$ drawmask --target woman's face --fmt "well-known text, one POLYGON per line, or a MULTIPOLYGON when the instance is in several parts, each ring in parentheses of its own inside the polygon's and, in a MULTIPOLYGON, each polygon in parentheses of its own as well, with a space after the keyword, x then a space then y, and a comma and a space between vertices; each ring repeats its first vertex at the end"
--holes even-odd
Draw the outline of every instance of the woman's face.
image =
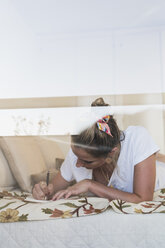
POLYGON ((77 146, 72 145, 71 147, 73 152, 77 157, 78 158, 77 161, 76 166, 79 167, 84 167, 88 169, 94 169, 99 167, 105 164, 105 159, 107 158, 103 157, 95 157, 85 151, 84 149, 76 147, 77 146))

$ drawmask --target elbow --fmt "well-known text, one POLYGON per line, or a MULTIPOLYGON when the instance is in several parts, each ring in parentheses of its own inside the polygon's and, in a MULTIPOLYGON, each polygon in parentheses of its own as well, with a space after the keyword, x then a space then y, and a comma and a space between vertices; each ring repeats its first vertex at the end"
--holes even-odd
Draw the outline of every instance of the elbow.
POLYGON ((136 203, 136 204, 146 201, 152 201, 153 200, 153 196, 146 196, 148 197, 144 196, 139 196, 135 195, 137 196, 133 199, 132 203, 136 203))

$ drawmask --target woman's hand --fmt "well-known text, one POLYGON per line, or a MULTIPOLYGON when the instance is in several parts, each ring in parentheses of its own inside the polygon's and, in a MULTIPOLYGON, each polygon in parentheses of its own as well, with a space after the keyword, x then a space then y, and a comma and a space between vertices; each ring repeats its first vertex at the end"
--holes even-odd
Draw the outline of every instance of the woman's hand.
POLYGON ((88 192, 91 182, 91 180, 86 179, 81 181, 80 182, 75 184, 75 185, 68 187, 67 189, 58 191, 52 198, 51 200, 58 200, 62 198, 65 198, 66 199, 73 195, 77 195, 88 192))
POLYGON ((33 189, 32 190, 32 194, 35 199, 41 200, 50 199, 50 196, 53 194, 54 190, 53 184, 50 184, 47 186, 46 182, 42 181, 39 183, 34 185, 33 189))

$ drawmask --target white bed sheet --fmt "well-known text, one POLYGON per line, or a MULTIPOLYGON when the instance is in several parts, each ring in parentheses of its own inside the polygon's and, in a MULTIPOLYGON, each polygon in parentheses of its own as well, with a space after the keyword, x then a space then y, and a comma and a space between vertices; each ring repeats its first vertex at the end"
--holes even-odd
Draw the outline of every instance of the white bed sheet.
POLYGON ((157 247, 161 248, 165 248, 165 214, 156 214, 156 213, 147 215, 137 214, 134 215, 130 214, 120 214, 116 213, 112 210, 108 210, 100 214, 76 218, 35 221, 8 223, 0 223, 0 247, 3 248, 66 248, 88 248, 86 247, 95 248, 132 248, 136 247, 141 248, 153 248, 157 247))

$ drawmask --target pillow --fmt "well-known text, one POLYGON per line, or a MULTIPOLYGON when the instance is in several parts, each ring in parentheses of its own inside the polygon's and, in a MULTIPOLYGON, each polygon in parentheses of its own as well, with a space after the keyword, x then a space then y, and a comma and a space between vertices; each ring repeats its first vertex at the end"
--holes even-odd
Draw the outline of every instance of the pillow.
POLYGON ((17 186, 17 183, 15 179, 12 174, 7 161, 1 149, 0 150, 0 173, 1 177, 0 182, 0 188, 3 189, 7 190, 11 190, 17 186))
POLYGON ((55 161, 55 169, 60 170, 60 168, 62 164, 64 161, 64 159, 58 158, 56 158, 55 161))
MULTIPOLYGON (((45 181, 46 183, 47 174, 48 170, 44 171, 44 172, 37 174, 31 175, 31 179, 32 185, 33 186, 41 181, 45 181)), ((57 174, 57 173, 60 171, 55 169, 51 169, 49 170, 50 172, 49 183, 51 183, 53 179, 57 174)), ((70 182, 70 186, 74 185, 76 182, 75 180, 74 180, 70 182)))
MULTIPOLYGON (((32 186, 33 185, 34 185, 40 182, 41 181, 46 181, 47 177, 47 174, 48 170, 45 171, 41 173, 31 175, 32 186)), ((49 179, 49 183, 51 183, 51 182, 55 176, 56 176, 59 171, 60 170, 53 169, 49 169, 50 174, 49 179)))
POLYGON ((2 137, 0 140, 1 149, 2 149, 5 156, 7 160, 11 170, 18 183, 20 187, 23 191, 31 192, 32 188, 31 175, 34 174, 40 173, 46 170, 46 166, 42 155, 33 137, 2 137))
POLYGON ((31 177, 32 185, 36 185, 35 184, 40 182, 41 181, 46 181, 47 174, 48 170, 50 173, 49 182, 51 182, 56 175, 60 170, 60 168, 64 160, 65 159, 57 158, 56 157, 55 162, 54 168, 50 168, 45 171, 44 172, 31 175, 31 177))
MULTIPOLYGON (((47 170, 41 173, 36 174, 32 175, 31 176, 32 185, 34 185, 40 182, 41 181, 46 181, 47 175, 48 170, 49 170, 50 174, 49 181, 50 183, 60 170, 60 168, 62 164, 64 161, 64 159, 58 158, 56 158, 55 163, 55 168, 53 168, 47 169, 47 170)), ((74 179, 71 183, 70 181, 70 186, 76 183, 76 182, 74 179)))
POLYGON ((66 136, 60 135, 62 136, 43 136, 35 137, 35 139, 43 155, 45 161, 48 168, 55 168, 56 158, 65 158, 70 148, 70 136, 66 136))

